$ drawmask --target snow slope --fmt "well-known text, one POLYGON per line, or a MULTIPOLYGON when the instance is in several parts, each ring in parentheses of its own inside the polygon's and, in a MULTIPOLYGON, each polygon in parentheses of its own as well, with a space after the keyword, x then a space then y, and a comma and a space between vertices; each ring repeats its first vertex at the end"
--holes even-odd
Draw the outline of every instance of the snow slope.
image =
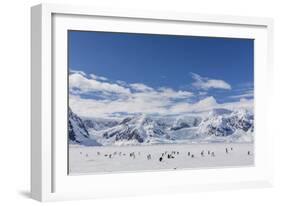
POLYGON ((84 124, 84 123, 80 117, 78 117, 75 113, 74 114, 70 108, 69 110, 69 115, 68 130, 68 134, 69 142, 73 144, 79 144, 89 146, 100 146, 100 145, 96 140, 92 139, 90 139, 90 136, 88 131, 84 124))

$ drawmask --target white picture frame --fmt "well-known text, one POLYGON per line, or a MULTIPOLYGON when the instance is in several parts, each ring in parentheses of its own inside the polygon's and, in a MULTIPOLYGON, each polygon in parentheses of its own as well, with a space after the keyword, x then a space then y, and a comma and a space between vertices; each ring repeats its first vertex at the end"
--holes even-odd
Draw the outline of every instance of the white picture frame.
POLYGON ((274 132, 270 131, 268 121, 271 114, 268 109, 271 105, 271 93, 273 73, 273 20, 268 18, 209 15, 182 13, 121 10, 50 4, 41 4, 31 8, 31 92, 32 96, 31 103, 31 197, 40 201, 46 201, 91 198, 160 193, 203 191, 222 189, 232 189, 254 187, 271 187, 273 180, 273 146, 274 132), (244 37, 255 38, 256 42, 255 53, 255 128, 258 128, 255 132, 255 166, 245 168, 201 169, 174 171, 148 172, 71 176, 67 175, 66 119, 67 105, 67 92, 66 69, 60 69, 66 67, 67 45, 63 39, 66 31, 73 28, 83 30, 96 29, 110 31, 133 31, 137 33, 154 33, 175 34, 175 32, 193 32, 188 34, 204 36, 231 37, 244 37), (187 27, 192 27, 192 31, 185 31, 187 27), (132 27, 133 24, 138 26, 132 27))

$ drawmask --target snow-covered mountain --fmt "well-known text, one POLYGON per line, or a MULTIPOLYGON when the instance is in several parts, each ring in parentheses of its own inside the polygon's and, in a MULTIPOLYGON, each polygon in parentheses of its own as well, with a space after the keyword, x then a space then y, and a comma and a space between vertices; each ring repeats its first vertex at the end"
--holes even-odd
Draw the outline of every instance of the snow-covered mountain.
POLYGON ((202 120, 202 118, 194 116, 181 116, 177 118, 176 118, 173 123, 172 128, 171 126, 170 130, 174 130, 175 131, 180 130, 184 128, 197 127, 200 123, 202 120))
POLYGON ((100 144, 95 141, 97 140, 91 139, 90 140, 90 135, 87 129, 84 124, 83 120, 74 113, 73 113, 71 109, 69 107, 69 113, 68 132, 68 136, 70 143, 76 143, 88 146, 99 146, 100 144))
POLYGON ((233 134, 236 130, 240 129, 246 132, 250 129, 254 130, 253 129, 253 115, 249 114, 250 113, 245 110, 243 110, 232 112, 228 110, 220 111, 213 110, 210 113, 200 124, 199 127, 198 132, 202 134, 220 136, 227 136, 233 134))
POLYGON ((209 114, 200 124, 197 131, 197 136, 203 137, 207 140, 217 142, 217 141, 222 142, 251 141, 253 140, 254 124, 254 117, 251 113, 246 110, 231 111, 224 109, 220 109, 218 110, 212 110, 209 114))
POLYGON ((125 145, 179 143, 220 142, 249 142, 253 141, 254 123, 254 117, 252 113, 246 110, 233 111, 225 109, 214 109, 208 113, 203 115, 197 114, 189 114, 181 115, 176 117, 172 116, 160 116, 140 114, 126 117, 120 120, 112 119, 103 119, 99 118, 83 119, 83 120, 71 112, 69 119, 73 129, 70 128, 69 133, 69 138, 73 141, 83 142, 94 141, 94 145, 125 145), (76 133, 75 139, 71 133, 76 133))
POLYGON ((86 128, 93 129, 97 131, 107 129, 115 126, 120 122, 114 119, 95 118, 84 118, 84 121, 83 121, 86 127, 86 128))
POLYGON ((120 144, 124 145, 129 144, 138 144, 143 143, 150 144, 158 142, 166 141, 171 139, 170 135, 166 131, 167 124, 161 121, 145 115, 139 115, 132 117, 128 117, 124 119, 117 125, 107 130, 102 134, 103 140, 103 144, 120 144))

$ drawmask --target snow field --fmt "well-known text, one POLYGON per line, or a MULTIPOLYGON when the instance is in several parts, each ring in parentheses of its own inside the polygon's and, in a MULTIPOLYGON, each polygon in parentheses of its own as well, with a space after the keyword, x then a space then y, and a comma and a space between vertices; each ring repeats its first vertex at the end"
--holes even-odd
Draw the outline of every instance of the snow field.
POLYGON ((213 143, 211 144, 175 144, 140 146, 106 146, 100 147, 98 146, 88 147, 77 145, 69 145, 69 174, 72 175, 84 174, 117 172, 134 171, 170 170, 200 168, 228 167, 245 166, 254 166, 254 143, 232 143, 228 144, 224 143, 213 143))

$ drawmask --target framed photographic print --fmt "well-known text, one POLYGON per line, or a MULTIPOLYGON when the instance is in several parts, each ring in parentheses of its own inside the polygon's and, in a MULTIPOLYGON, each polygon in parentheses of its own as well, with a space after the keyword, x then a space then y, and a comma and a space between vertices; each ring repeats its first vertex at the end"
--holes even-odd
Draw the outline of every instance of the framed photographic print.
POLYGON ((211 37, 203 37, 176 35, 146 34, 69 30, 68 35, 68 92, 68 148, 69 174, 80 174, 100 172, 126 171, 193 168, 201 167, 248 166, 254 164, 254 64, 253 60, 254 48, 254 39, 211 37))
POLYGON ((87 198, 142 194, 265 186, 270 186, 272 178, 272 144, 273 136, 268 127, 270 100, 270 92, 272 73, 272 20, 267 18, 199 15, 167 12, 163 13, 88 8, 46 4, 32 7, 32 148, 31 189, 32 197, 40 201, 67 199, 87 198))

